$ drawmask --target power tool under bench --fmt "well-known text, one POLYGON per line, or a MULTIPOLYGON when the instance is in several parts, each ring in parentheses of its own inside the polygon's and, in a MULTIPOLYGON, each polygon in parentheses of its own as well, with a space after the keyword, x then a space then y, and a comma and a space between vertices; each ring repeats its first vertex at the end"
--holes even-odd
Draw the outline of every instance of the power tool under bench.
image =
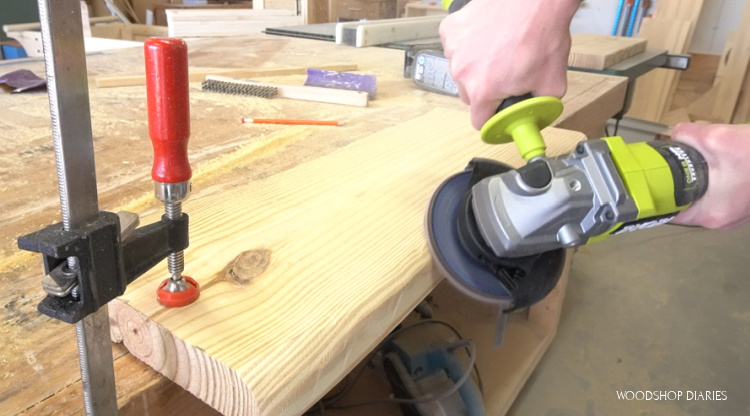
POLYGON ((689 146, 678 142, 656 141, 627 144, 621 137, 582 141, 571 154, 554 157, 545 156, 546 147, 540 130, 549 125, 562 113, 563 103, 555 97, 532 97, 528 95, 505 100, 498 112, 481 130, 481 139, 490 144, 515 142, 527 164, 517 170, 493 160, 473 159, 465 170, 449 178, 438 187, 430 203, 426 219, 426 231, 433 259, 449 281, 466 294, 480 301, 498 304, 500 311, 495 345, 501 344, 506 313, 531 305, 544 298, 554 287, 562 274, 567 248, 580 246, 612 235, 666 223, 702 196, 708 187, 708 166, 701 154, 689 146))

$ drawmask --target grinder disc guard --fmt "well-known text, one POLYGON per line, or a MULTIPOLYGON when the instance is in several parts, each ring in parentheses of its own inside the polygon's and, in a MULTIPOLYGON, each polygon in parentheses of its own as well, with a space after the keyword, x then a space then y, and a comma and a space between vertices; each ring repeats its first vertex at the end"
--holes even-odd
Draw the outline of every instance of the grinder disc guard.
POLYGON ((470 203, 471 187, 482 179, 511 170, 509 166, 491 160, 473 159, 465 171, 451 176, 438 187, 431 200, 425 221, 429 249, 438 267, 451 284, 472 298, 487 303, 499 304, 502 310, 509 311, 530 306, 542 299, 552 290, 561 276, 565 260, 565 250, 561 249, 519 258, 496 258, 481 239, 473 221, 473 213, 470 203))

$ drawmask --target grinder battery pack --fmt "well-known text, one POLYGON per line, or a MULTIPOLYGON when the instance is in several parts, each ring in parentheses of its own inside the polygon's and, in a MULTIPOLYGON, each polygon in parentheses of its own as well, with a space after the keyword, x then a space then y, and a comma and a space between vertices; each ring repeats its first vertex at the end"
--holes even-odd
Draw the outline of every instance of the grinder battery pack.
POLYGON ((507 100, 496 115, 487 122, 481 132, 482 140, 491 144, 514 142, 528 164, 516 170, 495 161, 474 159, 464 171, 447 179, 434 194, 426 217, 426 230, 433 258, 448 280, 468 295, 485 302, 498 303, 501 312, 496 343, 500 343, 505 312, 529 306, 545 297, 553 288, 561 275, 565 259, 565 248, 575 247, 603 239, 608 236, 666 223, 702 196, 708 187, 708 167, 702 155, 690 146, 670 141, 627 143, 620 137, 581 141, 571 154, 546 158, 546 148, 540 130, 553 122, 562 112, 562 102, 554 96, 507 100))

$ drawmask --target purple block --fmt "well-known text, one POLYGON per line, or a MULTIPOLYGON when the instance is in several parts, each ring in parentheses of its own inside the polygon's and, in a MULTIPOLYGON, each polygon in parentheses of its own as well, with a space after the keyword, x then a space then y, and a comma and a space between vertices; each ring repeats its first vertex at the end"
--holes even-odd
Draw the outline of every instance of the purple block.
POLYGON ((317 69, 307 68, 307 78, 304 85, 309 86, 340 89, 367 92, 370 100, 374 100, 376 92, 376 77, 373 75, 364 75, 345 72, 330 71, 317 69))

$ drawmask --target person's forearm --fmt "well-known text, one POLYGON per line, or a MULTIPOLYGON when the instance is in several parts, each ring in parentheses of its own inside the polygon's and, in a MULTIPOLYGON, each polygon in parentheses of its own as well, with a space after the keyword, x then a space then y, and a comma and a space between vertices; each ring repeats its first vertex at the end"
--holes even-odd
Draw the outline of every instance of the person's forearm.
POLYGON ((750 125, 707 125, 688 123, 681 123, 673 129, 672 136, 675 140, 692 146, 702 154, 708 165, 708 188, 704 196, 687 209, 678 215, 674 222, 690 225, 695 225, 715 229, 730 230, 738 227, 750 221, 750 125))
MULTIPOLYGON (((556 9, 553 13, 557 14, 559 18, 559 22, 563 24, 567 28, 569 28, 573 17, 577 11, 580 7, 582 2, 581 0, 558 0, 554 1, 556 9)), ((548 1, 548 6, 547 7, 551 6, 548 1)))

